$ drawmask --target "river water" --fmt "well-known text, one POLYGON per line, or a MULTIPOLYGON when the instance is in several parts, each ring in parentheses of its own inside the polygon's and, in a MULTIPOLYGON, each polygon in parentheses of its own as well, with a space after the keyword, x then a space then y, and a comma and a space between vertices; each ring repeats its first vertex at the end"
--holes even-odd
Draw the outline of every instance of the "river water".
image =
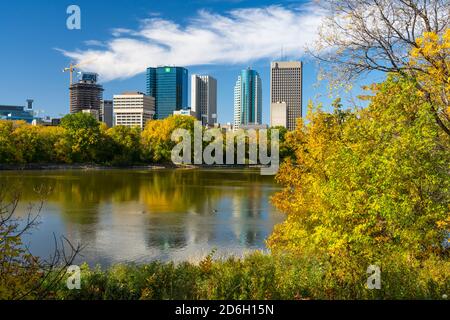
POLYGON ((39 217, 40 225, 23 238, 33 254, 46 258, 54 251, 54 237, 66 236, 73 244, 79 243, 85 247, 76 262, 86 261, 91 265, 107 266, 118 263, 143 263, 157 260, 166 261, 198 261, 215 249, 217 258, 233 255, 240 256, 252 250, 266 250, 265 241, 275 226, 286 218, 270 204, 270 197, 280 189, 274 181, 273 177, 261 176, 259 170, 241 169, 165 169, 161 170, 72 170, 50 171, 0 171, 0 183, 8 189, 20 192, 20 203, 16 211, 19 216, 25 216, 31 205, 35 214, 40 200, 45 200, 39 217))

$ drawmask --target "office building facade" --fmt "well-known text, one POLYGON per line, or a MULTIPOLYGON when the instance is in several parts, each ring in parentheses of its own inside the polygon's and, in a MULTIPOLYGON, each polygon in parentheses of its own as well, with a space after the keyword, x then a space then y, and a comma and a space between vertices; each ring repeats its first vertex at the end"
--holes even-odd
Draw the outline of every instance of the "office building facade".
POLYGON ((100 114, 101 102, 103 94, 103 87, 97 83, 97 74, 93 73, 83 73, 81 80, 77 83, 72 84, 70 87, 70 113, 76 113, 81 112, 84 110, 97 110, 100 114))
POLYGON ((217 120, 217 80, 209 75, 195 75, 195 74, 191 76, 191 109, 196 115, 198 120, 202 121, 202 125, 213 127, 217 120))
POLYGON ((144 130, 146 123, 152 119, 155 113, 155 99, 140 92, 126 92, 120 95, 114 95, 113 106, 114 104, 114 126, 120 125, 132 127, 137 126, 144 130))
POLYGON ((249 68, 248 69, 242 70, 239 76, 234 89, 234 129, 237 130, 243 125, 257 125, 262 123, 262 92, 261 79, 258 72, 249 68))
POLYGON ((109 128, 113 127, 114 123, 113 108, 113 101, 111 100, 102 100, 101 102, 100 115, 100 121, 101 121, 106 124, 109 128))
POLYGON ((173 115, 174 111, 188 108, 188 70, 182 67, 178 67, 164 66, 165 67, 149 68, 147 70, 147 95, 155 98, 155 115, 156 119, 163 119, 173 115))
POLYGON ((275 103, 271 103, 270 108, 270 125, 271 127, 280 126, 287 128, 288 126, 288 119, 287 106, 286 102, 277 102, 275 103))
POLYGON ((27 108, 24 106, 22 106, 0 105, 0 120, 22 120, 27 122, 28 123, 32 123, 34 116, 32 109, 27 108))
POLYGON ((297 119, 302 117, 302 63, 298 61, 276 61, 271 63, 271 76, 270 85, 271 89, 270 93, 271 105, 271 126, 281 125, 285 126, 288 130, 294 130, 296 127, 297 119))

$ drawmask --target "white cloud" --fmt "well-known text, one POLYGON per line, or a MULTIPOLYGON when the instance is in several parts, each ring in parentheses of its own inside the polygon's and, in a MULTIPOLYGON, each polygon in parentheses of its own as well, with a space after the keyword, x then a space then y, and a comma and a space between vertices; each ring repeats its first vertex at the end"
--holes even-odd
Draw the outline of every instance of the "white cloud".
POLYGON ((278 58, 282 47, 286 56, 299 59, 305 52, 305 46, 316 39, 323 12, 318 7, 308 4, 296 9, 288 8, 281 6, 272 6, 260 8, 237 9, 224 14, 218 14, 202 10, 184 26, 160 17, 152 17, 143 21, 137 30, 117 28, 112 31, 113 39, 104 42, 105 48, 90 48, 86 50, 69 51, 61 50, 64 55, 78 62, 87 61, 92 61, 83 67, 88 70, 99 73, 103 81, 108 81, 120 78, 129 78, 145 71, 148 66, 167 65, 189 66, 211 64, 237 64, 264 59, 278 58))

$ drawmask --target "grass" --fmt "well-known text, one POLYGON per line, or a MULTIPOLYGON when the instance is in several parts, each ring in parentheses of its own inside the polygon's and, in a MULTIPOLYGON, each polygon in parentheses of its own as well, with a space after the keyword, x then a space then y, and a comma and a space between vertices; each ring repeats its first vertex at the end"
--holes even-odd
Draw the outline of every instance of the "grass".
POLYGON ((394 263, 384 267, 382 274, 382 290, 370 290, 366 288, 367 275, 365 269, 351 277, 341 279, 336 276, 337 272, 331 266, 312 259, 301 259, 290 256, 277 256, 256 252, 241 259, 233 258, 222 260, 214 260, 211 254, 199 263, 183 263, 179 264, 155 262, 144 265, 117 265, 105 270, 99 267, 89 268, 86 264, 81 267, 81 290, 68 290, 64 278, 50 295, 52 299, 101 300, 146 300, 150 299, 165 300, 189 300, 208 299, 255 300, 278 299, 284 300, 319 299, 442 299, 442 295, 450 293, 448 262, 434 263, 413 267, 394 263))

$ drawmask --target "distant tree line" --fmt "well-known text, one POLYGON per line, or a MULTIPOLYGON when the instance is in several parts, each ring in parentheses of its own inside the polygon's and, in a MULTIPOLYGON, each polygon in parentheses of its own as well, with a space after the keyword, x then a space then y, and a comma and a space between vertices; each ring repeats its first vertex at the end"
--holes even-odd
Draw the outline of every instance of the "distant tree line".
MULTIPOLYGON (((117 126, 110 128, 94 119, 90 114, 78 113, 65 116, 61 121, 61 125, 56 127, 34 126, 21 121, 0 121, 0 164, 42 164, 46 163, 59 164, 95 164, 119 166, 139 164, 164 163, 171 163, 171 152, 176 143, 171 139, 172 133, 175 129, 186 129, 193 134, 195 118, 183 116, 171 116, 166 119, 149 121, 143 130, 137 127, 117 126)), ((280 139, 280 156, 283 158, 289 155, 291 149, 284 142, 287 132, 285 128, 278 127, 280 139)), ((270 128, 268 134, 270 143, 270 128)), ((224 150, 226 140, 224 135, 224 150)))

